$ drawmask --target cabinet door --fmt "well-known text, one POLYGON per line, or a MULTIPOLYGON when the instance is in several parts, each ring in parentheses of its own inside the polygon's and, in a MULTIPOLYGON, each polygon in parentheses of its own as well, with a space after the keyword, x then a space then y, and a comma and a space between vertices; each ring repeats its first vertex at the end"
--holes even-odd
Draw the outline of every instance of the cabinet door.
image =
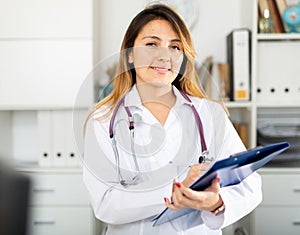
POLYGON ((299 215, 300 207, 283 207, 277 206, 279 207, 260 207, 255 210, 253 217, 254 227, 253 225, 254 230, 253 235, 275 235, 279 234, 298 235, 300 234, 300 219, 299 215))
POLYGON ((28 224, 29 229, 28 234, 33 235, 93 235, 93 218, 91 209, 88 207, 30 207, 30 214, 28 224))
POLYGON ((59 174, 41 173, 37 173, 31 175, 33 183, 31 189, 31 200, 30 205, 33 206, 89 206, 89 200, 87 191, 84 187, 81 174, 59 174))
MULTIPOLYGON (((90 40, 32 40, 0 41, 0 107, 19 108, 73 107, 74 103, 79 91, 92 68, 92 41, 90 40)), ((87 106, 92 102, 93 97, 91 92, 86 94, 87 106)), ((92 91, 92 81, 90 81, 90 91, 92 91)))
POLYGON ((17 0, 12 0, 8 1, 0 1, 0 37, 5 39, 20 38, 59 38, 82 37, 91 37, 92 33, 92 0, 78 0, 74 1, 70 0, 40 0, 42 1, 30 0, 23 1, 17 0))
POLYGON ((300 175, 296 174, 266 174, 262 175, 263 185, 263 193, 264 197, 261 206, 300 206, 300 175))

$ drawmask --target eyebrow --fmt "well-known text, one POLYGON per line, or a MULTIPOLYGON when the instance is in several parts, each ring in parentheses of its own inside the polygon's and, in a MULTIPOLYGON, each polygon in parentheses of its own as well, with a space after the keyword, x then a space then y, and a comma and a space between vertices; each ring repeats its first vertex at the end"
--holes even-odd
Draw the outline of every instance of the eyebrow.
MULTIPOLYGON (((150 36, 146 36, 142 38, 142 40, 147 39, 151 38, 149 39, 155 39, 161 41, 163 40, 157 36, 151 35, 150 36)), ((170 42, 177 42, 181 43, 181 40, 179 39, 171 39, 170 42)))

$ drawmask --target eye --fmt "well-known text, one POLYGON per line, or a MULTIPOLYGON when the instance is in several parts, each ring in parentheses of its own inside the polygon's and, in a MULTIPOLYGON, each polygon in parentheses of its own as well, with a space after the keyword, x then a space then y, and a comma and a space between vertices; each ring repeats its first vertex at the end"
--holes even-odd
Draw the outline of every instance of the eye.
POLYGON ((157 45, 157 44, 153 42, 146 43, 146 46, 149 47, 156 47, 157 45))
POLYGON ((173 45, 172 44, 171 49, 177 51, 181 51, 181 48, 177 45, 173 45))

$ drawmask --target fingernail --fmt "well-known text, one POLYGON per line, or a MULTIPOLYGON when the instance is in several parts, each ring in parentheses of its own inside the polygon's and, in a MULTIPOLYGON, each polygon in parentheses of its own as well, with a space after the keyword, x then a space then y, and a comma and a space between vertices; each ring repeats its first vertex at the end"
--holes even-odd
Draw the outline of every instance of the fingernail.
POLYGON ((221 180, 218 176, 216 179, 219 184, 221 180))
POLYGON ((167 202, 167 198, 165 196, 164 198, 165 204, 167 202))
POLYGON ((181 186, 180 182, 176 182, 175 184, 179 189, 181 186))

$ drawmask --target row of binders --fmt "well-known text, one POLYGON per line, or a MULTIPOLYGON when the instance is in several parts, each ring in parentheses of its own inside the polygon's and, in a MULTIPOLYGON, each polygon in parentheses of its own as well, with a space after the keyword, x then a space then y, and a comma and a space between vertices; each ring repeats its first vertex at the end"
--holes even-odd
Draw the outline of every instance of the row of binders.
POLYGON ((37 117, 38 143, 39 151, 38 162, 41 167, 79 167, 81 164, 80 157, 74 136, 73 121, 73 112, 70 110, 43 110, 38 112, 37 117))

